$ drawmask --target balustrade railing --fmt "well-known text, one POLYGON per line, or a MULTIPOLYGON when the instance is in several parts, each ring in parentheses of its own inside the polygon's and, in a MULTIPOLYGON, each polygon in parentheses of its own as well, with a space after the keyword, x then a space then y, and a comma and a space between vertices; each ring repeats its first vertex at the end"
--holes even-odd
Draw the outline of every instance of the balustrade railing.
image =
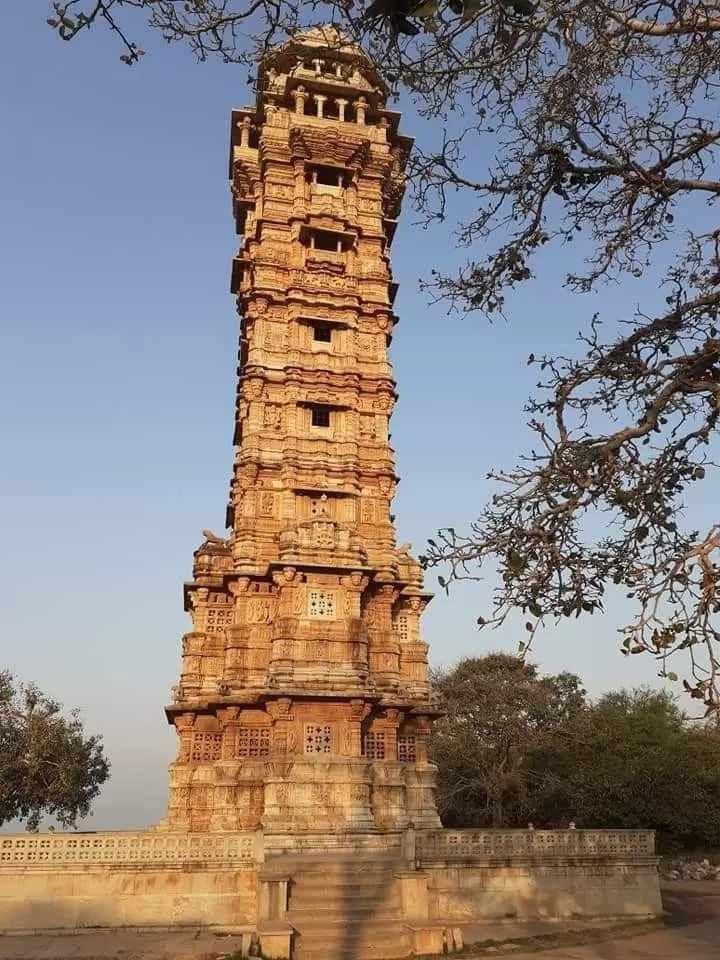
POLYGON ((256 834, 225 834, 201 836, 144 832, 115 832, 91 834, 32 834, 0 836, 0 869, 43 865, 112 864, 116 865, 138 863, 160 865, 241 862, 254 862, 256 850, 256 834))
POLYGON ((418 832, 416 842, 417 857, 421 860, 436 860, 539 857, 544 855, 561 856, 585 856, 634 857, 653 856, 655 849, 655 833, 650 830, 590 830, 578 829, 556 830, 444 830, 418 832))

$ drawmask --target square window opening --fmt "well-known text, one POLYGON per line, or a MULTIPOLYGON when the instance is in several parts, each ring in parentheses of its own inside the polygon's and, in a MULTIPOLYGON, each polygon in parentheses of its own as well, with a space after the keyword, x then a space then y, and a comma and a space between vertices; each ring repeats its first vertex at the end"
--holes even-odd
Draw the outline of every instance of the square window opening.
POLYGON ((311 407, 311 425, 314 427, 325 428, 329 428, 331 415, 330 407, 326 406, 317 405, 311 407))
POLYGON ((319 165, 308 168, 307 180, 314 185, 328 186, 342 188, 347 187, 347 171, 341 168, 329 166, 319 165))
POLYGON ((328 343, 332 343, 332 328, 326 324, 315 324, 313 327, 313 339, 315 342, 328 343))
POLYGON ((330 231, 320 230, 315 230, 310 235, 310 248, 322 251, 342 252, 344 247, 343 238, 340 234, 336 234, 330 231))

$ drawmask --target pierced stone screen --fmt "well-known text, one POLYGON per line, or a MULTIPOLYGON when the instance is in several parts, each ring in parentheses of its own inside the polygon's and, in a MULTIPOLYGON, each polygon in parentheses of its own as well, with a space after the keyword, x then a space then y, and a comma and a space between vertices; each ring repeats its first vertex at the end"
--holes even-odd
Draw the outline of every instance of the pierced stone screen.
POLYGON ((310 617, 316 618, 335 619, 335 596, 332 592, 324 591, 310 591, 308 595, 308 613, 310 617))
POLYGON ((400 615, 393 620, 393 630, 400 640, 404 641, 408 639, 408 619, 406 615, 400 615))
POLYGON ((202 733, 200 732, 193 735, 190 758, 193 761, 212 761, 221 759, 221 753, 223 733, 202 733))
POLYGON ((363 743, 363 755, 367 758, 373 760, 385 759, 385 732, 368 731, 364 734, 363 743))
POLYGON ((270 730, 266 727, 241 727, 238 731, 236 750, 236 756, 242 758, 255 758, 268 756, 270 751, 270 730))
POLYGON ((206 620, 206 633, 218 633, 224 631, 226 627, 232 625, 233 615, 233 611, 232 607, 220 608, 211 608, 207 609, 206 620))
POLYGON ((305 754, 313 755, 328 754, 332 753, 332 727, 329 725, 305 725, 305 745, 304 750, 305 754))

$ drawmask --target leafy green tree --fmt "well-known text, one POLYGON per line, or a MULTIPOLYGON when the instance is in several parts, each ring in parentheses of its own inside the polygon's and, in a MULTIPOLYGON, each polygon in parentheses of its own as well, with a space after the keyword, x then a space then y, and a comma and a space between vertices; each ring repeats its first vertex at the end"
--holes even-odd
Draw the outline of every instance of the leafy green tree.
POLYGON ((516 825, 527 807, 528 778, 526 764, 535 751, 562 735, 562 731, 584 709, 585 695, 578 678, 569 674, 541 677, 534 666, 513 655, 494 653, 484 657, 461 660, 453 669, 435 675, 433 683, 447 713, 435 726, 431 743, 432 757, 439 767, 439 807, 447 825, 503 826, 516 825))
POLYGON ((433 733, 432 755, 439 768, 439 803, 444 822, 449 826, 517 827, 532 822, 538 827, 564 827, 572 821, 587 828, 656 829, 661 851, 715 849, 720 846, 720 753, 716 728, 689 721, 670 694, 645 688, 610 693, 591 704, 574 675, 540 676, 536 668, 511 655, 493 654, 486 657, 461 661, 456 668, 438 675, 433 682, 448 711, 433 733))
POLYGON ((446 579, 475 578, 488 565, 499 574, 495 600, 482 622, 497 625, 519 611, 532 618, 530 634, 542 623, 601 610, 609 590, 632 598, 635 612, 624 627, 623 651, 653 656, 671 681, 680 670, 687 691, 711 712, 720 708, 720 526, 710 521, 697 531, 683 519, 682 506, 698 482, 711 482, 720 408, 720 239, 713 202, 720 196, 717 63, 720 14, 714 2, 662 0, 442 0, 413 3, 409 0, 301 2, 297 0, 61 0, 52 4, 51 25, 67 40, 102 22, 117 34, 126 64, 135 63, 142 53, 127 31, 140 30, 137 13, 167 40, 187 42, 200 60, 212 56, 247 64, 299 26, 331 20, 366 45, 392 84, 411 93, 436 133, 435 142, 410 157, 410 174, 416 200, 430 225, 451 215, 447 199, 460 190, 467 215, 457 234, 469 257, 454 275, 431 278, 430 292, 462 310, 501 315, 511 288, 532 281, 548 249, 562 248, 566 287, 580 293, 596 292, 609 282, 628 283, 650 273, 635 314, 589 317, 575 349, 562 356, 543 352, 541 336, 529 361, 539 368, 538 390, 527 406, 534 444, 514 467, 492 469, 498 491, 469 530, 444 529, 429 546, 425 561, 450 570, 446 579), (587 519, 601 515, 605 534, 588 533, 587 519))
POLYGON ((109 775, 110 765, 105 757, 100 736, 87 736, 76 710, 67 717, 62 716, 60 704, 45 695, 34 686, 23 686, 17 683, 9 672, 3 670, 0 674, 0 824, 15 819, 25 821, 28 830, 36 830, 44 816, 52 816, 65 826, 74 825, 77 819, 88 815, 93 801, 109 775))
MULTIPOLYGON (((568 751, 543 758, 562 780, 563 802, 578 825, 613 828, 652 828, 657 830, 661 846, 666 850, 720 847, 720 756, 717 739, 712 732, 688 720, 668 692, 642 689, 607 694, 576 720, 568 751)), ((537 797, 539 819, 554 814, 557 797, 537 797)))

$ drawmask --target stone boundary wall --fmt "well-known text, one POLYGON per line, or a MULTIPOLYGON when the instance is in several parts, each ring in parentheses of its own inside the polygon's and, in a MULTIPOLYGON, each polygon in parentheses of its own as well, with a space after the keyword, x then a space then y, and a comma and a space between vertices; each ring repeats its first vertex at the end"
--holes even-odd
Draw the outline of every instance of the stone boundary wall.
POLYGON ((662 911, 653 831, 569 830, 451 830, 409 831, 403 835, 353 834, 296 838, 283 850, 282 838, 260 833, 198 835, 157 831, 0 835, 0 932, 131 928, 194 927, 247 933, 259 930, 264 919, 258 870, 265 860, 275 860, 292 877, 292 859, 303 853, 333 861, 362 852, 370 857, 384 839, 397 859, 396 883, 415 892, 404 899, 413 904, 412 917, 435 926, 446 923, 471 924, 501 918, 520 920, 636 916, 656 916, 662 911))
POLYGON ((557 830, 523 830, 511 829, 501 830, 443 829, 418 833, 416 840, 416 856, 421 862, 453 859, 518 858, 549 856, 653 857, 655 852, 655 832, 650 830, 591 830, 579 829, 557 830))
POLYGON ((203 927, 244 932, 255 928, 257 916, 257 856, 262 856, 262 837, 256 834, 198 835, 138 831, 98 833, 0 835, 0 932, 21 932, 99 928, 203 927))
POLYGON ((533 920, 542 919, 652 917, 662 914, 654 831, 572 830, 438 830, 417 835, 415 847, 417 865, 427 877, 428 915, 433 920, 473 923, 501 919, 533 920))

